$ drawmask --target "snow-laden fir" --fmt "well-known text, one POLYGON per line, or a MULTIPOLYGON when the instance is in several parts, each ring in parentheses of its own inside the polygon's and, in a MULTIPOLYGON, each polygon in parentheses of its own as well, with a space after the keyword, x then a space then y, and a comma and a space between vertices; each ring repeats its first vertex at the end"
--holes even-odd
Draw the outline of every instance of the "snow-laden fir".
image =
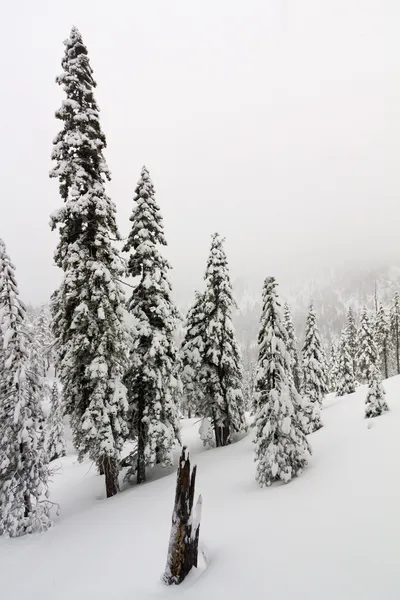
POLYGON ((336 389, 338 373, 338 343, 332 342, 330 347, 329 366, 329 375, 328 380, 329 378, 330 391, 334 391, 336 389))
POLYGON ((51 360, 54 358, 53 351, 54 339, 51 330, 50 317, 48 309, 44 306, 42 306, 37 317, 32 324, 33 326, 33 335, 37 348, 38 348, 39 358, 41 365, 42 376, 45 377, 49 368, 51 360))
POLYGON ((54 379, 51 392, 51 396, 50 411, 47 422, 48 435, 46 445, 49 461, 66 456, 66 448, 65 433, 63 419, 63 415, 62 400, 57 381, 54 379))
POLYGON ((386 394, 378 369, 376 368, 371 372, 365 404, 365 417, 368 418, 379 416, 390 409, 385 399, 386 394))
POLYGON ((298 347, 298 341, 295 333, 292 315, 288 303, 285 303, 283 309, 284 326, 287 333, 287 350, 290 356, 292 373, 294 384, 299 394, 301 390, 302 380, 300 358, 298 347))
POLYGON ((382 304, 380 304, 375 320, 375 338, 377 346, 378 358, 380 364, 381 372, 383 378, 388 378, 389 374, 389 359, 391 346, 390 331, 390 324, 389 317, 382 304))
POLYGON ((177 320, 181 318, 171 298, 171 286, 168 278, 169 262, 161 255, 160 248, 166 245, 162 216, 155 198, 154 186, 147 170, 144 166, 135 190, 133 213, 130 218, 132 226, 123 250, 129 253, 127 274, 134 278, 134 285, 128 304, 128 309, 133 318, 128 371, 124 377, 128 392, 130 437, 137 444, 131 455, 131 466, 128 476, 135 475, 139 484, 146 480, 146 468, 159 464, 165 466, 171 465, 171 454, 174 447, 179 441, 178 411, 182 387, 179 374, 180 360, 175 338, 177 320))
POLYGON ((200 330, 205 332, 204 340, 199 341, 204 347, 198 349, 200 355, 199 380, 202 390, 202 394, 200 414, 209 418, 214 430, 216 447, 227 445, 232 442, 235 434, 245 431, 246 423, 244 402, 242 390, 243 376, 240 351, 232 321, 232 313, 236 306, 234 302, 227 258, 224 247, 224 239, 218 234, 213 234, 205 275, 205 288, 202 304, 202 317, 204 321, 200 330))
POLYGON ((286 347, 287 334, 283 324, 281 305, 276 289, 277 285, 274 277, 269 277, 265 280, 263 292, 263 305, 260 330, 258 339, 259 349, 256 382, 256 413, 255 417, 256 439, 256 453, 257 469, 256 478, 260 486, 269 486, 275 481, 281 480, 286 483, 299 474, 307 464, 310 454, 310 447, 304 432, 302 400, 295 388, 292 377, 290 357, 286 347))
POLYGON ((305 330, 305 339, 302 350, 303 373, 302 388, 302 393, 309 403, 307 408, 308 418, 307 433, 311 433, 319 429, 322 425, 320 411, 323 399, 328 391, 328 384, 327 361, 318 329, 317 324, 315 311, 312 303, 310 303, 305 330))
POLYGON ((184 338, 181 345, 180 352, 182 363, 183 398, 181 408, 185 416, 190 417, 202 413, 202 387, 200 379, 200 371, 204 355, 204 351, 206 340, 206 326, 204 310, 204 295, 196 290, 193 304, 188 311, 185 322, 185 331, 184 338))
POLYGON ((66 96, 55 116, 64 124, 55 139, 52 157, 55 164, 50 176, 59 180, 59 191, 64 204, 51 218, 52 228, 58 227, 60 237, 54 260, 63 273, 63 280, 52 299, 53 327, 57 343, 59 375, 62 383, 66 413, 70 414, 74 445, 78 450, 79 460, 88 455, 104 473, 108 497, 118 492, 118 473, 120 453, 127 434, 127 406, 125 390, 121 382, 127 363, 128 338, 124 322, 124 296, 120 282, 124 269, 113 243, 119 236, 116 223, 116 207, 107 194, 105 185, 110 175, 104 156, 106 140, 99 122, 99 111, 93 92, 96 86, 86 47, 78 30, 73 26, 69 39, 65 43, 65 54, 62 61, 63 72, 57 79, 66 96))
POLYGON ((378 360, 378 350, 376 345, 372 320, 367 311, 365 306, 361 314, 360 327, 358 338, 357 365, 359 378, 362 383, 370 383, 378 360))
POLYGON ((50 527, 49 504, 47 500, 48 466, 47 456, 44 446, 44 417, 42 408, 43 390, 43 381, 32 339, 26 327, 26 309, 20 298, 15 276, 15 270, 6 251, 5 245, 0 239, 0 324, 4 350, 0 375, 0 534, 14 537, 37 530, 41 531, 50 527))
POLYGON ((397 289, 394 295, 392 304, 390 308, 390 322, 391 334, 392 342, 395 354, 395 372, 400 375, 400 295, 397 289))
POLYGON ((357 370, 357 363, 358 341, 358 331, 355 318, 355 314, 353 308, 350 306, 348 310, 347 315, 345 327, 347 340, 347 349, 351 359, 352 363, 352 368, 354 376, 356 378, 357 370))
POLYGON ((339 344, 338 351, 337 373, 336 386, 336 392, 337 396, 341 396, 355 392, 355 380, 353 368, 353 361, 349 350, 349 346, 347 328, 345 328, 342 333, 339 344))

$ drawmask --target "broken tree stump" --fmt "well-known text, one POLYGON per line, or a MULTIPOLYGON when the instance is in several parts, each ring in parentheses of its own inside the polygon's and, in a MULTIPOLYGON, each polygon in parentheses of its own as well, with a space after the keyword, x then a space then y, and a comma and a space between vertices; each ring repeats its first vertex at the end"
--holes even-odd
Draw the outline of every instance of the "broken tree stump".
POLYGON ((199 534, 202 499, 200 495, 193 511, 196 473, 196 465, 190 473, 190 465, 189 454, 186 447, 183 448, 178 467, 175 500, 172 518, 172 523, 166 567, 163 580, 167 585, 178 584, 182 583, 192 568, 197 566, 199 534))

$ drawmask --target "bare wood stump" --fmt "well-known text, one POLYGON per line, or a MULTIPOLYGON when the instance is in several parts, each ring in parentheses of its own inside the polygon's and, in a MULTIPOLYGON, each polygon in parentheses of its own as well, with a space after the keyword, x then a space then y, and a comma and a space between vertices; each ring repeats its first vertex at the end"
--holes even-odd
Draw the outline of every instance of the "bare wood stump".
POLYGON ((178 584, 182 583, 192 568, 197 566, 199 534, 202 500, 200 495, 193 511, 196 473, 196 465, 190 473, 190 463, 188 451, 184 446, 180 459, 177 475, 177 482, 174 507, 172 517, 172 524, 168 552, 167 562, 163 580, 167 585, 178 584))

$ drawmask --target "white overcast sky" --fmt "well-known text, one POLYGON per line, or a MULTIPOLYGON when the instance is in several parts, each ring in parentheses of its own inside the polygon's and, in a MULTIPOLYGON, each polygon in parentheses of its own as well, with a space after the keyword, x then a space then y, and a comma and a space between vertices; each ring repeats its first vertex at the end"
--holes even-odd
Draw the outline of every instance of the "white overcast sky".
POLYGON ((52 140, 61 125, 53 118, 63 96, 55 82, 64 50, 63 43, 73 23, 81 30, 95 73, 102 126, 108 140, 107 159, 114 178, 108 190, 116 204, 121 234, 127 235, 134 188, 143 163, 147 165, 154 180, 169 243, 168 256, 174 268, 173 281, 180 294, 201 282, 211 235, 215 230, 225 235, 233 277, 291 276, 347 261, 396 259, 400 258, 400 0, 201 0, 22 0, 1 3, 0 71, 2 80, 0 98, 0 160, 1 194, 0 233, 15 264, 24 301, 38 303, 47 301, 60 276, 51 259, 59 236, 49 228, 49 214, 61 205, 56 182, 48 178, 52 140))

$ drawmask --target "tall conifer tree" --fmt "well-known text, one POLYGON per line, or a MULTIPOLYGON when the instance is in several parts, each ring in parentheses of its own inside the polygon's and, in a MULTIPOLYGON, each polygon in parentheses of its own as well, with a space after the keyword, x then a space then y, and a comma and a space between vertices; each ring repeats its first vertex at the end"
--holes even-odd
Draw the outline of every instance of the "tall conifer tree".
POLYGON ((275 278, 269 277, 265 280, 263 292, 263 303, 260 332, 258 337, 259 349, 256 386, 256 454, 257 470, 256 479, 261 486, 268 486, 280 479, 286 483, 299 474, 306 465, 311 451, 303 430, 300 398, 293 384, 290 356, 287 350, 287 335, 283 322, 281 306, 277 292, 275 278))
POLYGON ((352 307, 349 307, 347 315, 346 325, 345 325, 347 341, 347 349, 349 354, 352 361, 352 366, 354 377, 356 377, 358 365, 357 364, 358 340, 358 331, 354 314, 352 307))
POLYGON ((338 351, 338 368, 336 386, 336 395, 341 396, 355 392, 355 381, 353 369, 353 361, 350 354, 347 333, 347 328, 345 328, 342 333, 340 340, 338 351))
POLYGON ((312 402, 318 402, 321 407, 325 395, 328 393, 328 384, 327 361, 317 325, 315 312, 312 302, 309 307, 305 330, 305 339, 302 350, 303 370, 303 393, 307 395, 312 402))
POLYGON ((119 239, 115 216, 117 208, 106 193, 105 184, 111 177, 103 154, 107 142, 99 121, 99 111, 93 92, 96 86, 86 47, 78 30, 73 26, 69 39, 65 43, 66 49, 62 62, 63 72, 56 80, 63 87, 66 97, 56 115, 64 126, 55 139, 52 156, 55 166, 49 176, 58 179, 60 194, 65 204, 52 217, 52 227, 59 227, 60 240, 55 255, 55 262, 64 272, 63 280, 52 300, 53 329, 57 340, 59 374, 63 385, 65 406, 71 420, 74 444, 78 451, 79 460, 88 455, 105 475, 107 496, 113 496, 118 490, 118 468, 120 452, 127 432, 126 423, 127 402, 121 381, 127 362, 127 334, 124 322, 124 295, 119 280, 123 272, 123 265, 111 241, 119 239))
POLYGON ((203 415, 210 418, 214 430, 217 447, 231 443, 233 434, 246 428, 244 401, 242 391, 242 372, 240 352, 232 322, 232 313, 236 305, 233 298, 227 259, 223 245, 223 239, 217 234, 213 234, 212 241, 205 276, 206 287, 203 301, 205 325, 205 340, 200 378, 205 400, 203 415))
POLYGON ((293 322, 291 311, 288 303, 285 303, 283 310, 283 318, 284 324, 287 334, 287 350, 290 356, 294 384, 298 392, 300 392, 302 382, 300 361, 298 349, 298 341, 296 337, 293 322))
POLYGON ((389 408, 385 398, 386 393, 380 378, 379 371, 375 368, 371 374, 365 404, 365 417, 368 418, 379 416, 390 409, 389 408))
POLYGON ((51 404, 50 413, 48 419, 48 428, 47 449, 48 457, 50 461, 66 456, 66 445, 63 420, 63 415, 61 397, 58 387, 57 381, 53 382, 51 397, 51 404))
POLYGON ((374 329, 366 308, 364 307, 361 315, 357 359, 358 371, 362 383, 370 383, 373 374, 377 366, 378 360, 378 352, 374 336, 374 329))
POLYGON ((195 291, 195 300, 186 317, 185 330, 185 335, 181 347, 180 352, 182 363, 183 403, 182 407, 185 414, 189 417, 204 413, 204 404, 202 388, 200 381, 200 373, 206 340, 205 322, 204 307, 203 308, 204 299, 203 294, 195 291))
POLYGON ((396 370, 396 374, 400 374, 400 296, 398 291, 395 292, 390 312, 390 324, 391 330, 392 346, 394 351, 396 370))
POLYGON ((338 354, 339 350, 337 344, 334 342, 332 342, 330 351, 329 370, 329 375, 330 391, 334 391, 336 388, 338 373, 338 354))
POLYGON ((179 438, 178 402, 181 389, 181 383, 178 371, 180 366, 179 355, 175 341, 176 324, 180 316, 171 298, 171 287, 168 279, 169 263, 160 253, 160 246, 166 246, 162 216, 156 201, 154 187, 147 169, 143 167, 140 178, 136 187, 134 200, 135 204, 131 217, 132 227, 123 250, 129 253, 128 274, 136 280, 128 305, 128 310, 134 318, 130 356, 130 365, 125 378, 127 387, 130 413, 130 431, 132 438, 137 439, 137 451, 133 458, 132 468, 129 474, 136 474, 138 484, 146 481, 146 466, 150 467, 158 463, 165 466, 171 464, 171 452, 179 438))
POLYGON ((54 338, 51 331, 50 315, 48 310, 45 306, 41 306, 39 313, 33 324, 33 334, 38 350, 42 373, 45 378, 50 365, 52 354, 52 347, 54 344, 54 338))
POLYGON ((384 378, 389 378, 389 360, 390 338, 390 324, 388 316, 382 304, 380 304, 377 313, 375 323, 375 337, 377 345, 381 372, 384 378))
POLYGON ((8 257, 4 243, 0 239, 0 324, 4 347, 4 361, 0 376, 0 534, 14 537, 37 530, 45 529, 50 525, 49 514, 49 506, 46 500, 48 475, 48 462, 44 447, 44 418, 41 405, 42 395, 42 382, 37 367, 37 361, 31 339, 25 326, 26 310, 20 299, 13 265, 8 257))

